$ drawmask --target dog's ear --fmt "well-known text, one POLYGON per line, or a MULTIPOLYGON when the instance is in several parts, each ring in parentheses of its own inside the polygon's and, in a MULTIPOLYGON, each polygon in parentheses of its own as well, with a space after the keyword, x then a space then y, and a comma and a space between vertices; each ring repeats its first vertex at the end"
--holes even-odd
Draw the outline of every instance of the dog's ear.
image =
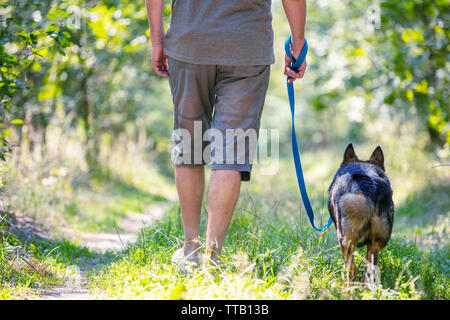
POLYGON ((377 146, 377 147, 372 154, 369 160, 369 162, 375 164, 379 166, 383 169, 383 171, 385 170, 384 165, 384 157, 383 152, 380 146, 377 146))
POLYGON ((355 152, 352 144, 350 143, 347 147, 344 153, 343 163, 347 163, 347 162, 359 160, 355 152))

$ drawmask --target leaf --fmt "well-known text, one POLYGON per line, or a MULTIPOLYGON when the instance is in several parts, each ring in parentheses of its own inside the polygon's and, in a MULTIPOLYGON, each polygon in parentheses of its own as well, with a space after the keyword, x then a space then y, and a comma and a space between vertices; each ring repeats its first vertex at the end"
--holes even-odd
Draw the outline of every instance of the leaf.
POLYGON ((13 54, 7 56, 8 62, 13 63, 17 61, 17 56, 13 54))
POLYGON ((419 84, 416 84, 415 86, 415 90, 420 93, 425 94, 425 95, 428 94, 428 84, 426 80, 422 80, 423 81, 419 84))
POLYGON ((414 93, 410 88, 408 91, 407 89, 406 95, 407 99, 411 101, 414 100, 414 93))
POLYGON ((48 19, 53 21, 58 20, 58 14, 54 12, 49 12, 47 15, 47 17, 48 19))
POLYGON ((10 124, 21 125, 25 124, 23 123, 25 122, 21 119, 15 119, 11 121, 10 124))
POLYGON ((56 25, 54 24, 50 24, 45 31, 48 34, 50 34, 57 31, 58 29, 56 25))

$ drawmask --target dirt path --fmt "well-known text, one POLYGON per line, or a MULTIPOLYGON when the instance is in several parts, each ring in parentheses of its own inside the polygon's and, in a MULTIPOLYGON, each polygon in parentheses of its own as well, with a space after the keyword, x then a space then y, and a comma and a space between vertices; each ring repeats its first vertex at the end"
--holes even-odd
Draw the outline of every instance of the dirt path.
POLYGON ((139 231, 143 228, 149 226, 161 218, 168 205, 158 205, 149 209, 144 213, 137 213, 131 214, 122 221, 119 226, 122 231, 117 231, 114 233, 86 233, 68 234, 68 237, 76 239, 80 242, 80 245, 90 249, 102 252, 111 251, 117 251, 125 248, 137 241, 139 231))
MULTIPOLYGON (((108 251, 117 252, 133 244, 138 238, 139 231, 143 228, 149 226, 162 217, 169 204, 165 203, 156 205, 150 208, 144 213, 139 213, 131 214, 120 223, 120 229, 126 232, 106 233, 74 233, 69 230, 64 231, 65 236, 69 239, 75 239, 79 241, 80 245, 88 248, 91 250, 99 253, 99 255, 108 251)), ((86 300, 95 299, 96 297, 89 293, 89 281, 85 273, 85 270, 75 267, 66 278, 64 286, 45 289, 39 292, 38 300, 86 300)), ((90 269, 96 268, 95 261, 90 264, 90 269)))

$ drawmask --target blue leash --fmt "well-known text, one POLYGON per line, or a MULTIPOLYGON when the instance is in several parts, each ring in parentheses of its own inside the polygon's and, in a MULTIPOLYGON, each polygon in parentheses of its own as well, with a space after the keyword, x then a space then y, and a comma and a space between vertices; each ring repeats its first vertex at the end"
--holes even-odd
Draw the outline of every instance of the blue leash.
MULTIPOLYGON (((289 76, 287 78, 287 88, 291 112, 292 126, 292 147, 295 167, 296 171, 297 179, 300 191, 304 206, 306 210, 308 217, 313 228, 318 231, 322 231, 330 226, 332 222, 332 218, 330 217, 326 225, 320 228, 316 227, 314 223, 314 213, 307 193, 300 159, 300 155, 295 131, 295 125, 294 121, 295 115, 295 99, 293 82, 288 84, 289 76)), ((285 51, 292 61, 290 68, 296 70, 301 66, 306 57, 308 48, 307 42, 305 38, 305 43, 299 56, 296 60, 293 56, 290 49, 291 36, 289 36, 285 43, 285 51)))

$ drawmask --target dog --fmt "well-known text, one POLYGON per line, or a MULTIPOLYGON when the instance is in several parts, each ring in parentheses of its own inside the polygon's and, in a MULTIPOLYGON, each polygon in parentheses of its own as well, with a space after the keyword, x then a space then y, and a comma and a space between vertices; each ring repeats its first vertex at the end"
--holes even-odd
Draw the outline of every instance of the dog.
POLYGON ((392 191, 389 180, 385 172, 383 150, 378 146, 373 152, 368 161, 359 160, 354 150, 353 145, 349 144, 345 150, 343 160, 329 188, 328 208, 333 221, 336 227, 339 246, 344 259, 345 267, 347 271, 347 281, 355 280, 357 272, 353 254, 355 248, 367 245, 367 260, 364 275, 367 282, 372 270, 377 272, 377 267, 379 253, 387 244, 391 235, 394 218, 394 204, 392 198, 392 191))

